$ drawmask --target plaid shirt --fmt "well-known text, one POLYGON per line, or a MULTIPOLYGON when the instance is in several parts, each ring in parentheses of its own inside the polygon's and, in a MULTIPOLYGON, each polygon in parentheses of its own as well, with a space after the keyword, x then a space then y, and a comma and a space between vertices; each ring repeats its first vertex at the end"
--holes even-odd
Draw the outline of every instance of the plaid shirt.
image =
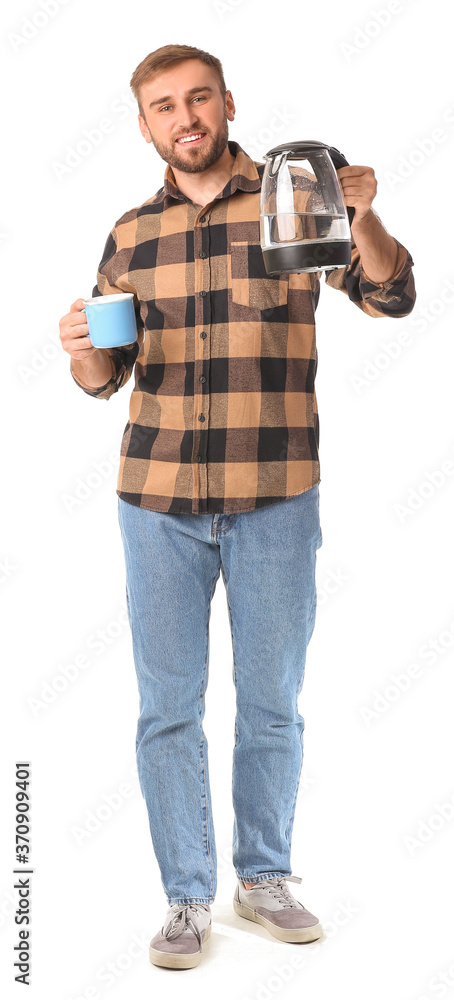
MULTIPOLYGON (((87 394, 106 400, 128 382, 135 365, 135 383, 130 399, 129 417, 123 434, 116 492, 123 500, 143 508, 170 513, 235 513, 254 509, 300 494, 320 482, 318 409, 314 385, 317 363, 314 314, 319 300, 321 272, 266 276, 260 244, 260 193, 264 164, 253 161, 236 142, 229 140, 229 148, 235 159, 230 180, 215 199, 202 208, 178 190, 171 166, 166 167, 163 187, 141 206, 125 213, 110 230, 92 296, 133 291, 139 341, 131 346, 109 349, 113 375, 103 387, 93 389, 71 375, 87 394)), ((342 291, 369 317, 402 317, 411 312, 416 298, 410 253, 396 239, 398 255, 394 276, 382 283, 372 282, 365 276, 354 241, 350 266, 323 272, 327 284, 342 291)))

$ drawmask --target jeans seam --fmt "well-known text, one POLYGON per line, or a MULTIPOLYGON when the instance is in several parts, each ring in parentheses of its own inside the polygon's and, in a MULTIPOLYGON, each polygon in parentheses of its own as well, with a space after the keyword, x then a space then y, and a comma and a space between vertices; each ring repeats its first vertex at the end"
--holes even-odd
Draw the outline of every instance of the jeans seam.
MULTIPOLYGON (((205 766, 203 747, 207 743, 205 734, 203 734, 201 748, 202 772, 205 801, 206 848, 211 874, 212 885, 214 888, 214 874, 212 858, 210 848, 209 833, 208 810, 208 803, 206 779, 205 766)), ((212 581, 209 598, 207 623, 206 632, 206 652, 205 667, 203 676, 199 701, 199 712, 200 724, 202 728, 201 712, 203 701, 205 683, 208 665, 209 645, 209 629, 210 607, 218 575, 217 572, 212 581)))
POLYGON ((301 730, 300 737, 301 761, 299 771, 294 798, 293 801, 289 817, 285 830, 285 836, 291 848, 291 837, 296 809, 296 805, 302 771, 303 763, 303 741, 304 731, 301 730))
POLYGON ((238 514, 231 514, 227 515, 229 519, 226 525, 218 527, 212 532, 215 541, 219 535, 228 531, 234 522, 238 514))
MULTIPOLYGON (((221 569, 225 587, 228 612, 232 642, 233 674, 233 679, 235 691, 237 696, 237 679, 235 655, 235 646, 233 620, 229 599, 226 579, 223 567, 221 561, 221 569)), ((233 801, 233 793, 234 771, 235 760, 234 758, 238 735, 236 724, 236 713, 235 711, 234 728, 234 744, 232 754, 232 766, 231 791, 232 803, 233 801)))
MULTIPOLYGON (((227 584, 223 568, 221 562, 221 570, 225 587, 228 612, 232 642, 233 673, 233 678, 235 689, 237 691, 237 680, 235 656, 235 647, 233 623, 233 618, 230 605, 227 587, 227 584)), ((236 725, 234 734, 236 739, 236 725)), ((233 782, 233 775, 232 777, 232 784, 233 782)))
POLYGON ((209 897, 171 897, 167 900, 170 906, 177 904, 180 905, 184 905, 192 903, 201 903, 209 905, 214 901, 214 897, 213 896, 209 897))
POLYGON ((255 884, 259 882, 273 878, 280 877, 284 878, 289 877, 289 874, 282 874, 281 872, 277 872, 267 873, 263 875, 259 876, 254 876, 251 878, 245 875, 238 875, 238 872, 236 872, 237 876, 240 880, 255 884))

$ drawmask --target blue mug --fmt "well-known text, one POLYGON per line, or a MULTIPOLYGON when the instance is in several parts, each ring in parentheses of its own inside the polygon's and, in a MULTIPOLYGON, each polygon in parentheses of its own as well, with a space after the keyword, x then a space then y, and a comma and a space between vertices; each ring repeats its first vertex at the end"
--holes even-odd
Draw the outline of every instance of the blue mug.
POLYGON ((111 348, 129 345, 137 341, 138 337, 135 310, 133 301, 134 297, 133 293, 113 293, 83 300, 85 312, 89 329, 88 335, 94 347, 99 348, 111 348))

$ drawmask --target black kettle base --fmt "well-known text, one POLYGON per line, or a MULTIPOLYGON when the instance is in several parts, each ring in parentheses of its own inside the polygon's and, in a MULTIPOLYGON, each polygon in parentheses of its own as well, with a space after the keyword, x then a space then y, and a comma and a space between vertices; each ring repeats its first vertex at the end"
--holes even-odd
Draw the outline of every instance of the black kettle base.
POLYGON ((338 240, 336 241, 323 241, 316 243, 293 245, 283 245, 279 247, 262 249, 263 257, 266 271, 269 275, 286 273, 314 272, 326 269, 345 266, 351 264, 351 245, 350 240, 338 240))

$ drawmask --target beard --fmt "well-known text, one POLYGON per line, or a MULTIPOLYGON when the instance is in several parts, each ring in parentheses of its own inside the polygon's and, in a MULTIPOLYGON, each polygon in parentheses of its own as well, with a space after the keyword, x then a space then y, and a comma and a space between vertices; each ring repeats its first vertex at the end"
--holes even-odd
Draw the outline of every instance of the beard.
POLYGON ((216 134, 210 134, 202 127, 192 130, 206 132, 206 137, 203 146, 195 147, 194 152, 187 152, 180 154, 178 143, 167 144, 155 139, 149 129, 152 142, 161 158, 172 167, 187 173, 196 173, 204 171, 216 163, 223 153, 228 143, 228 120, 226 115, 223 122, 216 134))

